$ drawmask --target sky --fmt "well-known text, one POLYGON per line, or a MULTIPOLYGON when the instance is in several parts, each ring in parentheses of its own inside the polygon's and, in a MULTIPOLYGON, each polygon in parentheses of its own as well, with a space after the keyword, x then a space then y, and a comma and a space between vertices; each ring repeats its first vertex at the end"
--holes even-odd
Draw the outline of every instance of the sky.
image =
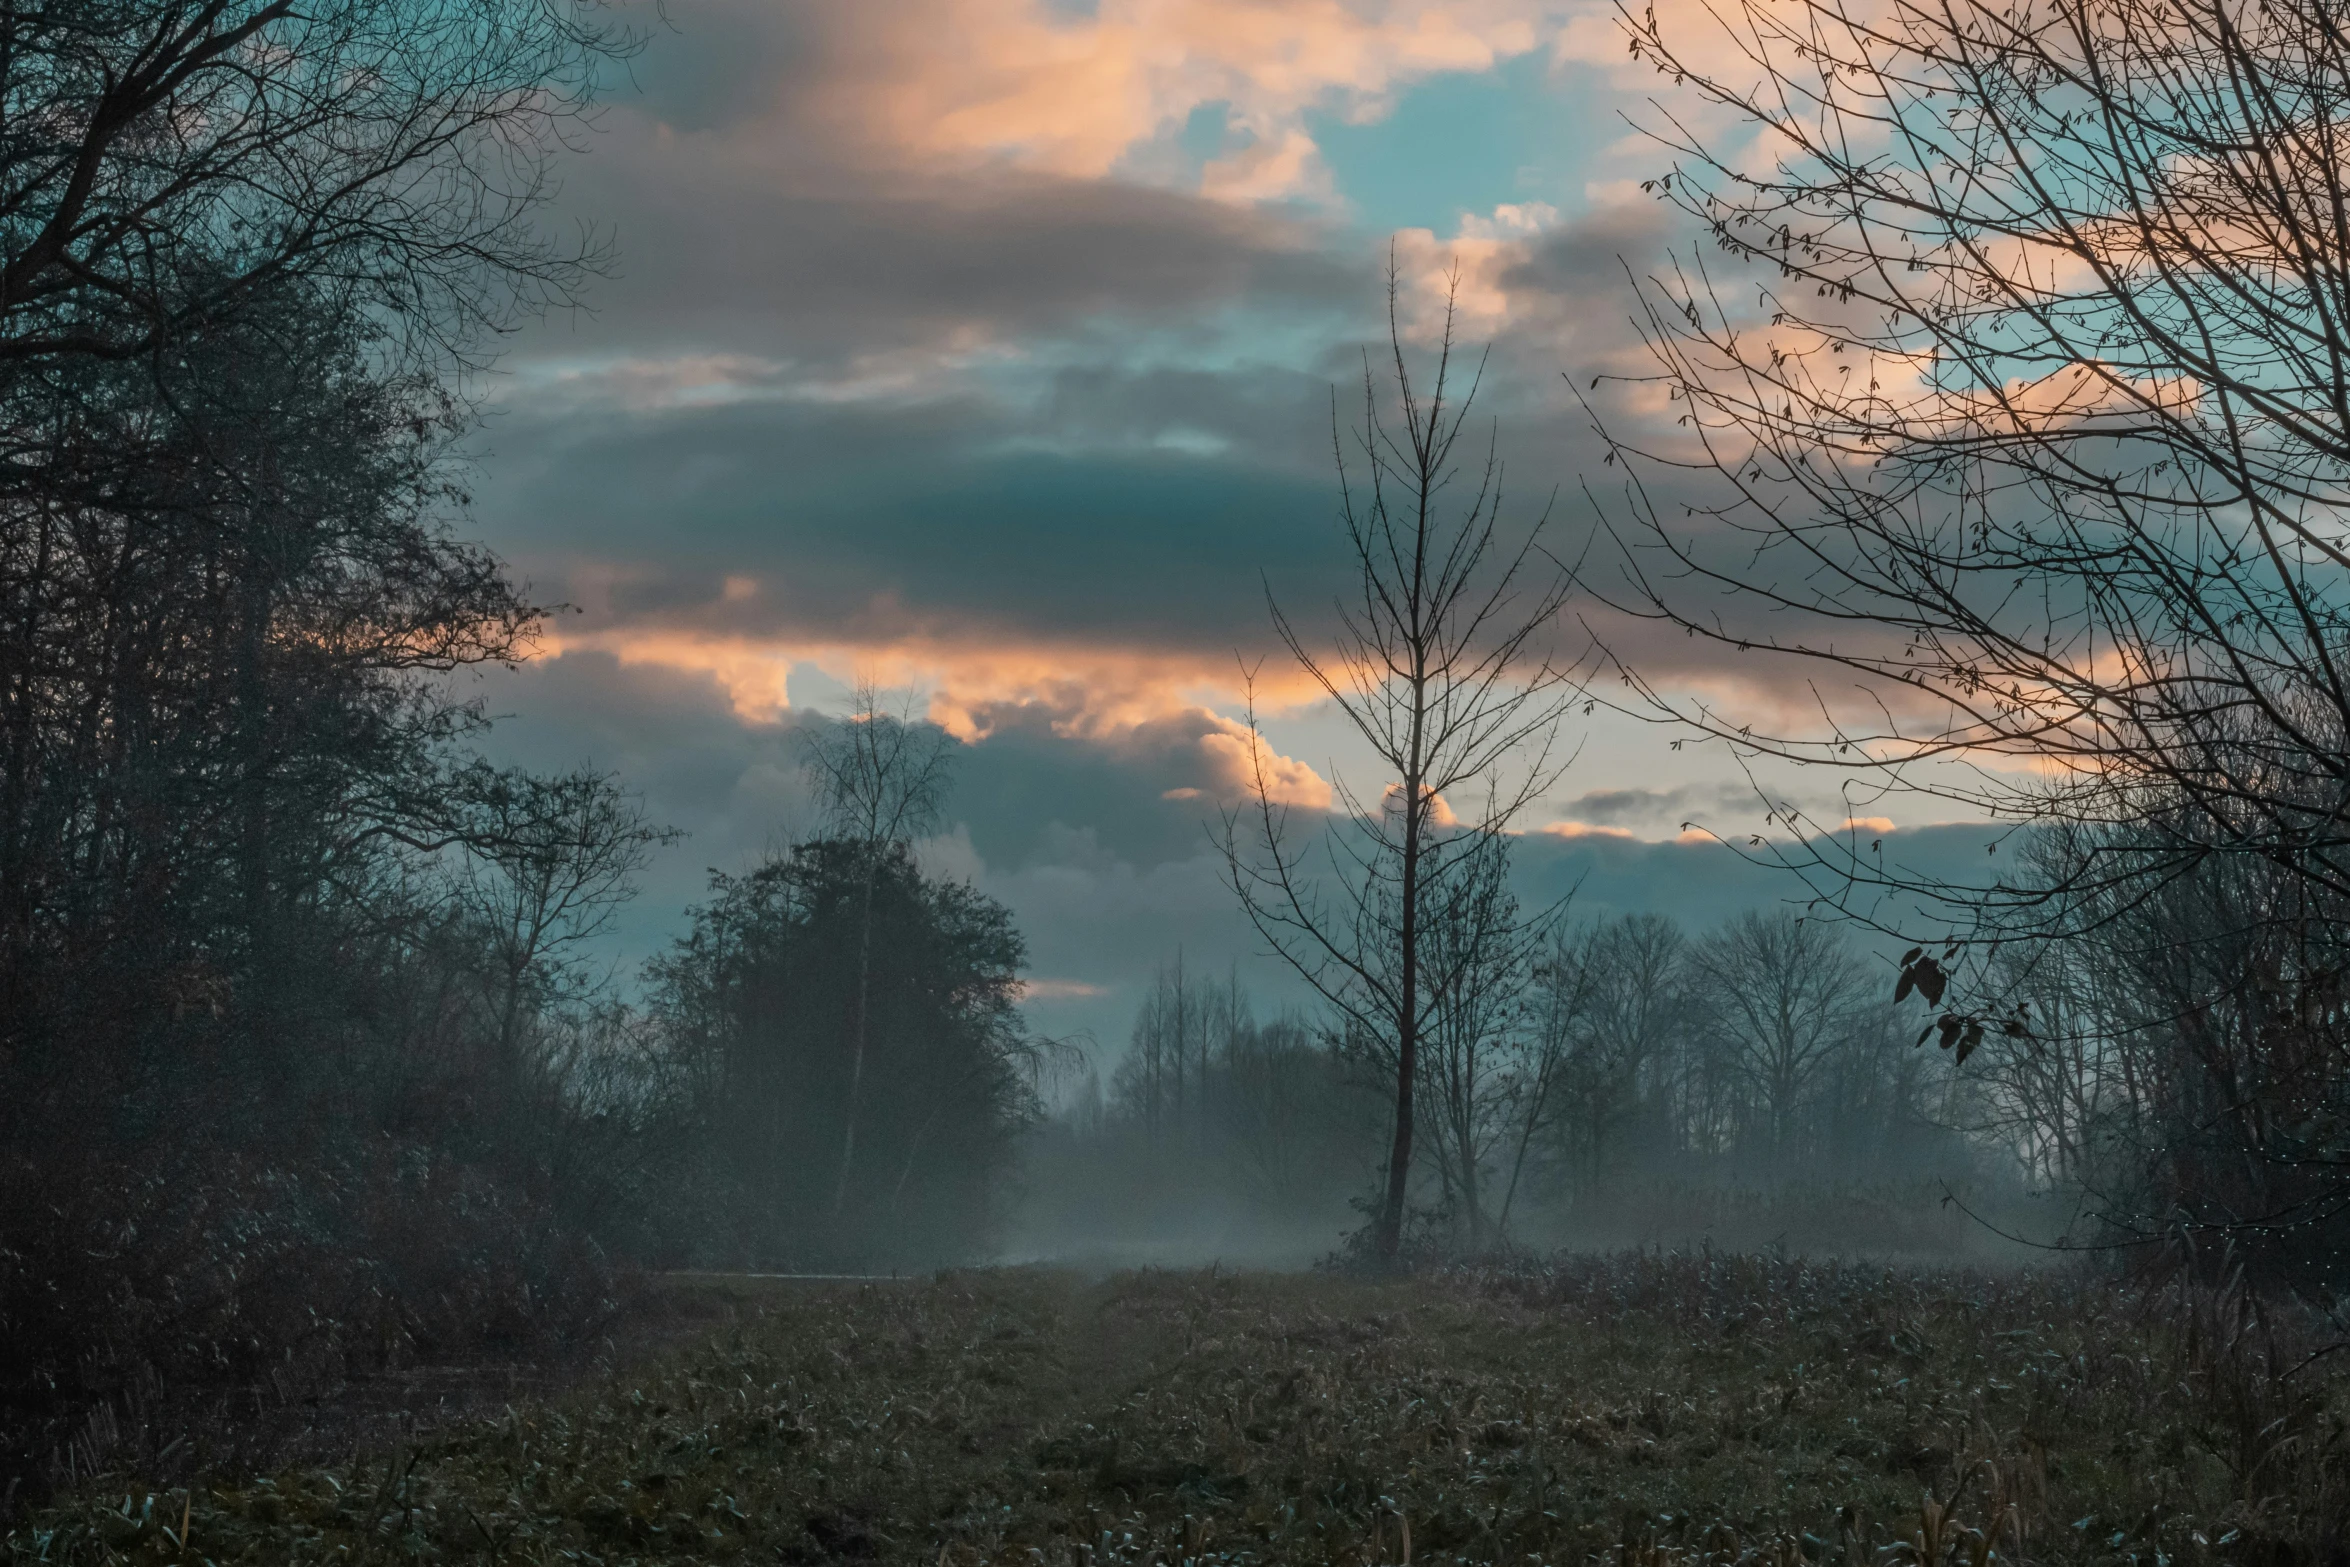
MULTIPOLYGON (((1364 351, 1384 341, 1384 270, 1393 256, 1406 337, 1424 350, 1453 271, 1464 337, 1491 352, 1478 402, 1504 462, 1506 517, 1571 555, 1591 532, 1597 449, 1571 387, 1638 363, 1626 274, 1662 266, 1676 231, 1641 183, 1668 161, 1636 128, 1658 84, 1629 58, 1604 0, 889 0, 669 0, 591 133, 563 160, 553 223, 609 240, 616 263, 585 309, 526 325, 487 382, 471 523, 558 614, 532 664, 482 677, 498 755, 539 766, 608 768, 686 836, 653 865, 612 949, 624 966, 674 936, 712 869, 737 870, 814 825, 794 730, 841 709, 859 678, 906 691, 959 741, 948 823, 925 859, 1008 903, 1031 946, 1030 1018, 1041 1031, 1118 1043, 1154 967, 1170 958, 1240 970, 1269 998, 1289 995, 1224 888, 1208 829, 1241 787, 1245 668, 1288 792, 1311 805, 1341 776, 1378 792, 1337 717, 1285 660, 1269 629, 1268 594, 1311 628, 1345 585, 1332 450, 1333 392, 1359 403, 1364 351)), ((1764 810, 1733 757, 1604 707, 1567 725, 1572 765, 1523 822, 1526 883, 1592 914, 1655 908, 1700 924, 1802 892, 1683 827, 1745 840, 1764 810)), ((1802 673, 1724 660, 1676 637, 1633 647, 1644 671, 1673 688, 1775 714, 1803 705, 1802 673)), ((1980 828, 1934 826, 1951 812, 1850 803, 1831 778, 1765 779, 1822 821, 1852 816, 1924 864, 1982 853, 1980 828)), ((1572 604, 1557 634, 1572 655, 1594 612, 1572 604)))

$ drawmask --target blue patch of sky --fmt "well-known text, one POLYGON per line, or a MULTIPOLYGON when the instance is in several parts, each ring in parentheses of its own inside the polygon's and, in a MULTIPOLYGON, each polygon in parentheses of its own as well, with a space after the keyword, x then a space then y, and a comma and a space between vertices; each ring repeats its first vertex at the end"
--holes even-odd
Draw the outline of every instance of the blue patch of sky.
POLYGON ((1229 134, 1229 104, 1222 101, 1199 104, 1190 113, 1175 141, 1183 156, 1196 164, 1203 165, 1223 151, 1229 134))
POLYGON ((1206 164, 1230 150, 1229 105, 1221 100, 1196 105, 1181 123, 1165 125, 1152 137, 1128 149, 1116 162, 1113 171, 1116 177, 1183 190, 1196 189, 1206 164))
POLYGON ((1582 89, 1588 73, 1579 67, 1554 72, 1545 52, 1537 50, 1482 73, 1452 73, 1428 78, 1404 92, 1386 114, 1364 123, 1350 123, 1336 111, 1311 115, 1308 125, 1359 225, 1376 234, 1421 227, 1449 237, 1463 213, 1486 215, 1503 203, 1545 202, 1570 216, 1585 209, 1584 184, 1594 153, 1621 135, 1624 128, 1607 94, 1582 89))

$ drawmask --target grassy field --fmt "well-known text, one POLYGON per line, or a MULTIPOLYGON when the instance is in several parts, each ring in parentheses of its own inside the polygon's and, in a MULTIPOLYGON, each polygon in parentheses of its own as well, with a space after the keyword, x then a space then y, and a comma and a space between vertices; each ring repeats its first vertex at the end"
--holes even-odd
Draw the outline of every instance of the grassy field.
POLYGON ((734 1324, 624 1375, 341 1465, 216 1480, 153 1495, 104 1484, 18 1525, 0 1562, 843 1562, 1060 1567, 1478 1562, 1975 1563, 1996 1559, 2167 1564, 2340 1559, 2346 1398, 2327 1358, 2280 1386, 2250 1370, 2263 1333, 2219 1303, 2159 1314, 2108 1288, 2048 1277, 1940 1274, 1748 1257, 1647 1255, 1375 1283, 1333 1277, 1144 1272, 1096 1280, 1036 1271, 965 1273, 907 1283, 742 1285, 734 1324))

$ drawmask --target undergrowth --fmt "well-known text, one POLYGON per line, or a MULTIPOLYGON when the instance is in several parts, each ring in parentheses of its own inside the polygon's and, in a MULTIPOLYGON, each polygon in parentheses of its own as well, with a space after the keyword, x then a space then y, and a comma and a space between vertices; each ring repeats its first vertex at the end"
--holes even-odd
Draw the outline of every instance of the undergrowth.
POLYGON ((3 1563, 820 1562, 1108 1567, 1487 1562, 1927 1564, 2041 1561, 2177 1564, 2335 1561, 2343 1555, 2345 1386, 2328 1357, 2276 1376, 2277 1328, 2216 1295, 2155 1302, 2082 1277, 1926 1272, 1741 1256, 1639 1254, 1373 1282, 1339 1277, 1140 1272, 1097 1282, 1033 1271, 956 1274, 905 1284, 768 1286, 732 1328, 627 1376, 350 1463, 150 1491, 101 1484, 23 1522, 0 1548, 3 1563))
POLYGON ((619 1273, 593 1243, 512 1182, 425 1149, 380 1139, 322 1158, 273 1164, 214 1147, 134 1165, 103 1146, 0 1161, 0 1477, 0 1525, 20 1506, 92 1475, 129 1472, 178 1481, 199 1451, 215 1455, 283 1450, 290 1414, 325 1403, 360 1379, 402 1378, 422 1367, 573 1358, 609 1334, 621 1310, 619 1273))

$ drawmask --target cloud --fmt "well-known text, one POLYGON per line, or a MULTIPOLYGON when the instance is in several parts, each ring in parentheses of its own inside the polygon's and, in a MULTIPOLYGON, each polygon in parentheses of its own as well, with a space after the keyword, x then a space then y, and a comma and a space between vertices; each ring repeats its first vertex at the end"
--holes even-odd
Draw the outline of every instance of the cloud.
POLYGON ((1200 186, 1248 202, 1323 193, 1319 160, 1306 126, 1310 111, 1373 117, 1404 84, 1437 72, 1481 71, 1538 47, 1557 29, 1561 7, 1527 0, 1398 0, 1372 5, 1333 0, 1103 0, 1082 17, 1027 0, 912 0, 833 13, 834 72, 815 106, 829 128, 894 153, 964 167, 998 161, 1090 180, 1132 171, 1135 151, 1179 133, 1204 106, 1221 108, 1224 134, 1196 176, 1200 186))
POLYGON ((1412 338, 1424 344, 1440 340, 1447 303, 1452 307, 1455 335, 1470 341, 1489 339, 1514 325, 1510 283, 1542 235, 1562 227, 1561 214, 1547 202, 1498 204, 1489 216, 1465 214, 1451 237, 1440 239, 1427 228, 1405 229, 1395 236, 1396 264, 1409 286, 1404 324, 1412 338))
MULTIPOLYGON (((481 452, 478 524, 548 599, 567 602, 541 664, 490 683, 490 705, 519 713, 494 741, 518 760, 611 765, 692 837, 656 865, 619 950, 649 952, 674 932, 710 868, 735 869, 813 822, 794 735, 853 676, 920 688, 958 739, 952 830, 923 848, 925 864, 1006 900, 1030 943, 1036 1000, 1056 1028, 1120 1037, 1138 989, 1174 947, 1290 998, 1235 909, 1209 834, 1261 760, 1281 797, 1309 815, 1332 804, 1330 754, 1351 744, 1269 634, 1267 590, 1316 635, 1349 577, 1330 470, 1331 384, 1355 385, 1362 344, 1380 339, 1382 237, 1355 231, 1321 146, 1335 123, 1372 121, 1419 83, 1551 49, 1576 0, 1104 0, 1089 9, 1034 0, 919 0, 862 8, 792 0, 672 0, 671 21, 567 182, 561 214, 613 228, 621 262, 590 315, 543 322, 518 337, 481 452), (1256 663, 1277 749, 1260 757, 1237 719, 1242 666, 1256 663)), ((1653 201, 1573 208, 1576 181, 1398 238, 1416 324, 1444 267, 1459 266, 1468 327, 1499 342, 1481 407, 1499 416, 1516 526, 1560 483, 1553 538, 1572 548, 1589 520, 1572 480, 1592 452, 1558 375, 1629 363, 1616 257, 1654 248, 1667 230, 1653 201)), ((1646 896, 1709 916, 1736 877, 1679 846, 1634 842, 1753 805, 1642 765, 1643 790, 1592 788, 1526 843, 1530 878, 1597 865, 1588 898, 1646 896)), ((1678 639, 1649 638, 1665 672, 1713 675, 1678 639)))
MULTIPOLYGON (((1236 970, 1268 1008, 1303 1001, 1293 977, 1258 956, 1258 943, 1234 904, 1210 838, 1214 809, 1202 737, 1222 732, 1203 715, 1179 715, 1113 734, 1067 732, 1041 707, 999 710, 983 736, 956 749, 947 834, 922 846, 924 866, 1005 901, 1028 944, 1039 1028, 1120 1040, 1151 972, 1178 947, 1203 968, 1236 970)), ((477 687, 492 712, 513 713, 489 737, 501 760, 554 769, 593 759, 642 792, 650 816, 691 834, 658 856, 607 953, 623 966, 655 952, 683 930, 686 908, 703 897, 707 870, 738 871, 817 825, 793 731, 820 718, 795 709, 771 724, 744 724, 714 677, 652 665, 624 666, 606 653, 576 652, 484 678, 477 687)), ((1801 892, 1786 875, 1754 866, 1716 844, 1646 843, 1607 831, 1534 833, 1519 840, 1519 875, 1529 901, 1573 894, 1578 915, 1655 910, 1702 928, 1737 908, 1771 905, 1801 892)), ((1982 873, 1984 829, 1946 828, 1888 834, 1886 857, 1955 876, 1982 873)), ((1620 817, 1653 816, 1659 805, 1617 802, 1620 817)), ((1594 805, 1609 791, 1589 791, 1578 805, 1594 805)))
POLYGON ((1273 389, 1239 372, 1212 386, 1190 377, 1156 377, 1147 388, 1105 373, 1049 383, 1017 405, 957 396, 905 407, 730 403, 641 414, 581 411, 569 418, 512 415, 495 423, 479 509, 483 526, 531 575, 588 612, 580 629, 646 624, 713 637, 790 635, 861 643, 938 631, 939 625, 1050 628, 1062 639, 1185 647, 1223 661, 1267 639, 1263 589, 1320 598, 1341 564, 1327 467, 1327 386, 1289 377, 1273 389), (1214 432, 1227 448, 1212 458, 1170 449, 1158 439, 1172 429, 1214 432), (720 587, 727 577, 748 579, 752 591, 726 599, 720 587))
MULTIPOLYGON (((969 882, 1008 905, 1028 946, 1035 1001, 1050 1008, 1050 1028, 1121 1037, 1134 994, 1176 944, 1217 968, 1239 963, 1264 995, 1279 992, 1280 976, 1253 969, 1254 942, 1234 909, 1208 836, 1213 801, 1160 798, 1169 787, 1211 777, 1217 764, 1197 743, 1216 728, 1204 719, 1169 719, 1111 738, 1058 733, 1047 712, 1002 712, 988 734, 955 750, 948 832, 920 847, 926 870, 969 882)), ((794 710, 773 723, 745 724, 713 676, 654 665, 625 666, 606 653, 571 652, 473 682, 491 713, 507 715, 487 737, 498 760, 552 770, 590 763, 613 771, 642 796, 648 815, 689 835, 658 853, 602 952, 625 973, 683 932, 687 908, 704 899, 708 871, 737 872, 817 827, 819 819, 798 761, 797 728, 823 718, 794 710)))
POLYGON ((1593 824, 1572 820, 1565 820, 1541 825, 1535 831, 1556 838, 1572 840, 1593 836, 1619 838, 1629 840, 1635 838, 1635 834, 1626 828, 1593 824))
POLYGON ((1101 998, 1109 993, 1108 987, 1079 980, 1044 978, 1033 978, 1022 981, 1020 989, 1023 1002, 1054 1001, 1101 998))
POLYGON ((1571 820, 1560 825, 1597 829, 1626 829, 1635 826, 1675 828, 1693 816, 1739 813, 1751 814, 1757 801, 1753 788, 1737 781, 1682 786, 1668 790, 1622 787, 1588 791, 1564 803, 1561 808, 1571 820))
MULTIPOLYGON (((1328 470, 1330 382, 1353 375, 1352 349, 1378 332, 1377 244, 1294 200, 1314 179, 1313 126, 1378 116, 1415 83, 1544 50, 1573 7, 1554 0, 1105 0, 1082 13, 1029 0, 922 0, 882 8, 681 0, 566 188, 564 210, 616 224, 621 275, 598 290, 596 317, 547 323, 519 340, 484 456, 480 523, 548 598, 574 603, 551 646, 712 676, 747 722, 786 711, 794 668, 859 669, 934 690, 939 718, 968 737, 994 706, 1041 704, 1066 725, 1118 728, 1195 707, 1231 712, 1238 662, 1271 654, 1264 590, 1312 624, 1344 577, 1328 470), (1214 133, 1189 165, 1159 155, 1203 126, 1214 133)), ((1530 200, 1467 219, 1451 240, 1475 280, 1478 322, 1572 321, 1527 260, 1582 225, 1530 200)), ((1299 699, 1276 656, 1265 695, 1276 706, 1299 699)), ((1430 235, 1411 255, 1424 273, 1444 246, 1430 235)), ((1303 802, 1319 784, 1308 771, 1283 782, 1303 802)), ((1512 394, 1497 376, 1488 405, 1509 413, 1512 394)), ((1230 778, 1170 784, 1212 792, 1230 778)))
MULTIPOLYGON (((548 654, 603 653, 625 666, 653 666, 707 675, 723 690, 737 716, 748 723, 774 722, 792 707, 791 683, 814 672, 843 687, 865 679, 884 687, 922 692, 930 719, 965 742, 982 738, 1010 715, 1041 710, 1064 736, 1115 736, 1175 715, 1194 712, 1213 722, 1226 774, 1237 779, 1247 762, 1242 730, 1210 709, 1237 705, 1244 689, 1244 672, 1235 659, 1129 645, 1023 641, 1017 635, 910 630, 863 640, 718 635, 635 624, 574 632, 559 622, 542 640, 548 654)), ((1256 684, 1260 705, 1269 710, 1316 700, 1321 690, 1294 669, 1266 669, 1256 684)))
MULTIPOLYGON (((1522 897, 1529 901, 1571 898, 1570 909, 1578 918, 1660 912, 1701 933, 1743 909, 1793 906, 1833 918, 1832 910, 1812 907, 1814 888, 1762 857, 1752 858, 1710 837, 1694 835, 1659 843, 1596 833, 1570 837, 1532 835, 1520 841, 1516 865, 1522 897)), ((1980 825, 1947 825, 1887 832, 1882 853, 1887 868, 1959 884, 1984 876, 1985 846, 2002 830, 1980 825)), ((1888 900, 1875 900, 1863 890, 1853 910, 1899 927, 1933 925, 1932 915, 1888 900)), ((1862 947, 1883 949, 1885 941, 1857 928, 1851 936, 1862 947)))
MULTIPOLYGON (((1219 808, 1247 788, 1248 733, 1233 720, 1196 705, 1107 725, 1040 699, 986 705, 953 756, 963 849, 943 842, 933 853, 958 872, 1107 859, 1151 864, 1201 853, 1219 808)), ((630 663, 602 650, 572 649, 489 679, 489 706, 518 714, 495 730, 496 741, 517 760, 557 769, 589 758, 620 771, 663 802, 666 819, 694 834, 699 865, 722 864, 704 839, 737 857, 815 824, 793 734, 802 724, 832 722, 820 712, 787 708, 747 722, 718 672, 650 661, 630 663)), ((1327 808, 1331 791, 1311 766, 1267 749, 1263 756, 1278 799, 1311 811, 1327 808)))
POLYGON ((517 339, 514 359, 571 366, 575 393, 600 389, 624 361, 729 356, 752 383, 869 395, 938 390, 938 379, 1019 352, 1038 334, 1072 334, 1107 318, 1144 326, 1185 322, 1245 300, 1314 323, 1360 308, 1370 298, 1370 258, 1336 247, 1327 222, 1163 189, 996 168, 949 177, 908 170, 849 171, 728 141, 671 135, 624 111, 568 181, 561 211, 611 232, 623 256, 619 275, 597 286, 593 319, 552 318, 517 339))
POLYGON ((562 358, 585 338, 603 358, 624 338, 634 363, 571 367, 595 380, 645 381, 644 367, 676 358, 735 356, 726 383, 900 385, 928 353, 939 371, 1107 316, 1194 324, 1220 301, 1284 308, 1291 321, 1376 305, 1371 248, 1339 227, 1345 208, 1313 137, 1317 123, 1376 119, 1412 84, 1442 73, 1480 73, 1547 47, 1573 6, 1561 0, 1104 0, 1082 15, 1042 0, 909 0, 886 6, 838 6, 811 0, 674 0, 606 112, 590 155, 569 166, 558 217, 595 224, 619 243, 620 274, 597 289, 597 318, 527 334, 520 356, 562 358))

